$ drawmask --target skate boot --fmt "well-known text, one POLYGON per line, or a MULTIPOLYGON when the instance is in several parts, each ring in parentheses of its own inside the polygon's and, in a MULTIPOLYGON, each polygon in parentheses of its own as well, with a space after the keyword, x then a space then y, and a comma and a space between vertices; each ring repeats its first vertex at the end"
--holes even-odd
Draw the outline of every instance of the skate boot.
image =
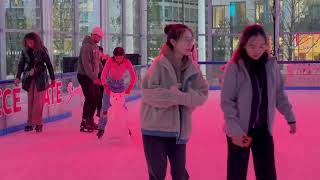
POLYGON ((44 125, 36 125, 35 129, 37 133, 38 132, 42 132, 43 126, 44 125))
POLYGON ((104 133, 104 130, 100 130, 102 129, 98 130, 97 136, 99 140, 103 135, 104 133))
POLYGON ((26 125, 24 129, 25 132, 28 132, 33 130, 33 126, 30 125, 26 125))
POLYGON ((132 133, 131 129, 128 129, 130 137, 131 135, 132 137, 132 133))
POLYGON ((93 127, 90 122, 86 121, 88 120, 83 119, 80 125, 80 131, 83 132, 93 132, 93 127))
POLYGON ((92 126, 93 130, 98 130, 98 124, 94 122, 94 118, 90 118, 90 122, 87 122, 92 126))

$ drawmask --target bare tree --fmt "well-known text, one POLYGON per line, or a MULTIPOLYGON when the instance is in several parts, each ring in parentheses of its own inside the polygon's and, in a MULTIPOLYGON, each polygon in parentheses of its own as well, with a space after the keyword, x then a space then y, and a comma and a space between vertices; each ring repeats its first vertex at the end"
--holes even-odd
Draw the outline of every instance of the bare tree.
POLYGON ((315 24, 319 24, 319 19, 316 15, 309 11, 310 7, 314 5, 315 2, 312 2, 312 0, 282 0, 281 28, 282 34, 282 39, 284 50, 283 54, 285 59, 292 60, 294 59, 294 54, 295 50, 300 51, 307 53, 311 51, 314 46, 318 44, 320 40, 320 35, 316 39, 312 39, 312 37, 305 35, 307 33, 298 33, 301 32, 307 32, 312 31, 312 29, 308 29, 309 25, 315 24), (306 44, 312 42, 310 46, 306 44), (301 35, 298 34, 305 34, 301 35))
POLYGON ((59 51, 56 55, 55 66, 54 64, 55 68, 59 68, 60 62, 62 61, 62 57, 66 54, 64 54, 64 50, 68 49, 72 49, 72 44, 68 43, 66 43, 66 38, 64 33, 72 33, 73 29, 73 4, 72 0, 54 0, 53 3, 53 27, 55 35, 56 38, 53 41, 54 50, 55 49, 59 51))

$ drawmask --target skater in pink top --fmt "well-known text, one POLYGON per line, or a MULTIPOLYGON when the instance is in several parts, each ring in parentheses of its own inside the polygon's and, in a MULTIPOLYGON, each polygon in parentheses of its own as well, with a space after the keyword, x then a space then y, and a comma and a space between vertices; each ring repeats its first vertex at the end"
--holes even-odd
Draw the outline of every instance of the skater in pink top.
POLYGON ((103 136, 105 127, 107 122, 107 112, 110 106, 110 92, 117 93, 122 93, 124 92, 129 95, 136 81, 136 77, 134 69, 132 63, 124 56, 125 52, 122 47, 118 47, 114 49, 113 54, 114 56, 108 59, 106 64, 103 69, 101 76, 101 81, 104 88, 103 102, 101 114, 100 116, 98 128, 99 130, 97 134, 98 138, 100 138, 103 136), (131 79, 128 87, 125 87, 124 80, 124 76, 126 71, 130 71, 129 72, 131 79))

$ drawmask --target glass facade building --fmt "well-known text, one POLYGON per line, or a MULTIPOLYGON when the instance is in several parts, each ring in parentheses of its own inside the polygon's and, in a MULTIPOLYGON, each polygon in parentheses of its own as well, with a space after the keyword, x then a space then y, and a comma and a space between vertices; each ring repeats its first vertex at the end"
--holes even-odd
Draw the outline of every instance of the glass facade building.
POLYGON ((143 64, 149 63, 158 53, 161 46, 166 40, 163 31, 164 26, 169 23, 184 23, 190 26, 195 32, 198 51, 199 61, 228 61, 237 45, 241 31, 247 24, 258 23, 263 24, 268 34, 273 52, 281 60, 308 60, 313 61, 320 60, 320 0, 314 0, 106 0, 0 0, 0 72, 2 80, 14 78, 22 47, 22 39, 25 34, 32 31, 39 32, 49 52, 56 72, 62 72, 62 57, 78 56, 83 38, 88 35, 94 26, 101 26, 106 34, 101 43, 107 53, 111 54, 112 50, 118 46, 124 47, 127 53, 140 53, 143 64))

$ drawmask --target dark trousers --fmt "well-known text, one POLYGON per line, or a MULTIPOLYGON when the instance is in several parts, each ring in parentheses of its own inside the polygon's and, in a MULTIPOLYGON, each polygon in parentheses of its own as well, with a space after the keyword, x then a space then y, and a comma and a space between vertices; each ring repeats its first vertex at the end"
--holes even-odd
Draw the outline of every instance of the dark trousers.
POLYGON ((94 113, 98 105, 99 100, 100 88, 99 86, 94 84, 92 80, 87 76, 86 75, 78 74, 77 77, 82 89, 85 99, 83 109, 82 118, 86 120, 93 121, 94 113))
POLYGON ((176 138, 159 137, 153 136, 149 136, 143 135, 144 150, 147 163, 149 176, 149 180, 164 180, 166 175, 167 165, 167 158, 169 159, 171 168, 171 175, 173 180, 185 180, 189 179, 188 173, 185 167, 186 161, 186 144, 176 144, 176 138))
POLYGON ((253 139, 251 147, 247 148, 242 148, 232 143, 231 137, 227 137, 228 150, 227 171, 227 180, 246 180, 247 174, 248 164, 250 153, 250 148, 252 152, 255 172, 256 178, 258 180, 276 180, 276 173, 274 151, 274 147, 273 138, 270 134, 267 128, 261 129, 255 129, 251 130, 250 135, 253 139))

